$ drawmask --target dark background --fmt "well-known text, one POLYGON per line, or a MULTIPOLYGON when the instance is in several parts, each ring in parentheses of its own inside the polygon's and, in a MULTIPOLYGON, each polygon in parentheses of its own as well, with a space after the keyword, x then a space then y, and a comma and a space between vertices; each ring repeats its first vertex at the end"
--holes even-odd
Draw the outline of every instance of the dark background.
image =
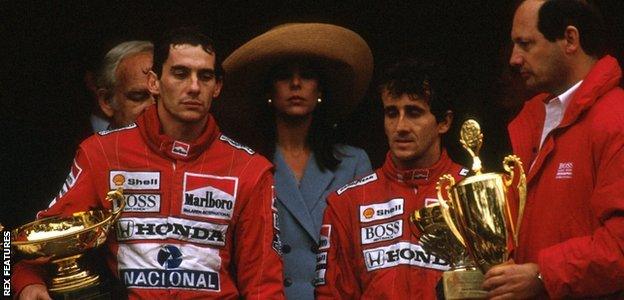
MULTIPOLYGON (((84 84, 84 73, 94 67, 109 48, 119 42, 132 39, 153 39, 169 28, 182 25, 198 25, 218 42, 218 55, 226 56, 243 43, 277 25, 289 22, 328 22, 349 28, 360 34, 370 45, 377 65, 404 55, 440 61, 446 65, 456 106, 456 125, 468 115, 477 117, 481 121, 486 138, 482 153, 487 167, 497 171, 503 156, 509 152, 505 126, 527 96, 516 84, 515 78, 507 67, 509 48, 509 34, 515 1, 492 0, 488 1, 439 0, 354 2, 316 1, 213 1, 200 2, 180 1, 155 2, 89 1, 52 1, 37 3, 25 1, 0 1, 0 38, 2 49, 0 56, 0 115, 2 150, 0 154, 1 171, 0 222, 11 229, 34 218, 35 212, 45 207, 58 191, 67 174, 78 143, 89 127, 88 118, 93 100, 84 84)), ((380 165, 387 150, 380 102, 374 89, 370 90, 355 112, 339 126, 349 143, 365 148, 375 167, 380 165)), ((622 63, 624 50, 624 0, 601 0, 595 2, 605 16, 614 44, 613 52, 622 63)), ((456 146, 456 130, 448 137, 452 157, 467 164, 467 156, 456 146)))

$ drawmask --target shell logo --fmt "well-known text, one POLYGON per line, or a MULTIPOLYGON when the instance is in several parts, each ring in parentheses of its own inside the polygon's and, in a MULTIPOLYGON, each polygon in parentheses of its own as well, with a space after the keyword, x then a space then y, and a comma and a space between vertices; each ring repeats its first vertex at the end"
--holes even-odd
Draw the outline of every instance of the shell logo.
POLYGON ((112 179, 113 183, 117 186, 123 186, 126 180, 124 176, 125 175, 120 174, 116 174, 112 179))
POLYGON ((374 209, 372 208, 368 208, 363 211, 363 216, 368 219, 372 218, 374 214, 374 209))

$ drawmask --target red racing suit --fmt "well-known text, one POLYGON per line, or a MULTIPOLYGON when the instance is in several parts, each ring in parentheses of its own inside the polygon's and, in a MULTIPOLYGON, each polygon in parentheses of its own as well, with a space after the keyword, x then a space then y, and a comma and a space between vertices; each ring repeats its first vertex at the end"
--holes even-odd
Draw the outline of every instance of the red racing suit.
POLYGON ((316 293, 317 299, 436 299, 436 286, 441 276, 441 272, 449 269, 448 263, 424 251, 419 242, 419 237, 412 233, 409 215, 426 204, 437 201, 436 190, 436 182, 441 175, 450 174, 459 180, 469 171, 455 163, 443 152, 439 161, 430 168, 402 171, 395 168, 389 153, 382 167, 371 174, 344 186, 329 196, 320 236, 317 264, 316 293))
POLYGON ((560 125, 547 136, 540 150, 539 145, 545 117, 544 101, 551 100, 554 96, 542 94, 527 102, 521 112, 508 127, 514 152, 520 156, 526 169, 533 165, 527 175, 528 195, 515 258, 517 263, 538 263, 548 295, 553 298, 603 296, 624 290, 624 92, 618 85, 621 78, 621 71, 617 61, 613 57, 607 56, 598 61, 571 98, 560 125))
MULTIPOLYGON (((107 265, 126 288, 130 298, 157 299, 201 298, 206 299, 283 299, 282 264, 278 252, 280 245, 277 226, 274 222, 277 216, 273 204, 271 164, 261 156, 221 134, 213 118, 209 116, 205 131, 193 144, 176 141, 161 133, 157 110, 154 105, 138 118, 137 123, 123 128, 94 135, 80 145, 68 178, 58 196, 47 210, 40 212, 39 217, 70 214, 77 211, 112 208, 104 196, 109 190, 123 186, 127 205, 107 240, 107 265)), ((38 269, 26 263, 18 263, 14 272, 13 283, 17 294, 28 284, 44 282, 38 269)))

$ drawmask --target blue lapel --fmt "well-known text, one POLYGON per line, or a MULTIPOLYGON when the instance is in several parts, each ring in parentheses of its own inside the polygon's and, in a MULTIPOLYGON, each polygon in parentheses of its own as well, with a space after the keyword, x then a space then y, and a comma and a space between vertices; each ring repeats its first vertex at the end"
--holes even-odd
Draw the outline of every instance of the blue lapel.
POLYGON ((314 223, 300 191, 296 180, 290 169, 281 154, 279 150, 276 150, 274 157, 275 171, 275 186, 277 198, 290 213, 301 225, 305 230, 315 241, 319 233, 315 231, 314 223))
POLYGON ((303 177, 300 183, 300 190, 303 198, 308 207, 314 225, 315 231, 314 237, 318 240, 321 223, 322 223, 323 215, 326 205, 325 197, 329 191, 330 186, 334 179, 334 173, 330 170, 326 169, 322 172, 318 166, 314 155, 312 154, 306 166, 303 177))

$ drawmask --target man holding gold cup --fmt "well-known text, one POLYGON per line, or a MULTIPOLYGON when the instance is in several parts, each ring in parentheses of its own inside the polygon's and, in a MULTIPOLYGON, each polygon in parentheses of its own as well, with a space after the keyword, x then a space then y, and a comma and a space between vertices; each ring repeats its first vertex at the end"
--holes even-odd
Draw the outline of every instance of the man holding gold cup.
POLYGON ((605 31, 599 16, 584 0, 527 0, 520 4, 515 13, 511 35, 514 45, 509 64, 518 69, 529 89, 542 93, 525 103, 524 108, 508 127, 514 150, 526 167, 528 192, 514 260, 494 267, 487 272, 483 287, 489 291, 488 296, 497 299, 545 297, 556 298, 578 297, 622 298, 624 289, 624 119, 624 92, 618 85, 621 79, 621 70, 616 59, 605 54, 605 31))
POLYGON ((329 196, 321 229, 317 262, 316 295, 318 299, 432 299, 436 297, 436 287, 443 272, 449 269, 449 262, 423 249, 418 233, 413 234, 409 214, 431 203, 437 203, 436 182, 442 174, 451 174, 459 181, 468 171, 450 159, 441 143, 441 138, 451 127, 452 117, 449 100, 440 94, 440 82, 424 64, 411 60, 406 60, 393 64, 385 70, 380 81, 379 88, 384 108, 384 126, 390 149, 383 166, 375 172, 344 186, 329 196))
MULTIPOLYGON (((271 165, 267 160, 222 134, 209 111, 211 103, 220 94, 223 72, 211 39, 194 29, 182 28, 168 33, 154 46, 154 64, 148 76, 150 93, 158 96, 157 102, 138 117, 137 122, 122 128, 101 132, 89 138, 80 145, 69 176, 61 191, 48 209, 39 213, 39 217, 62 215, 99 208, 110 209, 112 205, 103 198, 110 189, 123 188, 125 201, 120 217, 115 225, 115 233, 108 236, 104 259, 111 272, 117 276, 129 298, 196 298, 217 299, 230 298, 283 299, 281 249, 276 211, 273 204, 271 165)), ((42 267, 22 261, 15 266, 13 286, 20 299, 48 298, 42 267)))

